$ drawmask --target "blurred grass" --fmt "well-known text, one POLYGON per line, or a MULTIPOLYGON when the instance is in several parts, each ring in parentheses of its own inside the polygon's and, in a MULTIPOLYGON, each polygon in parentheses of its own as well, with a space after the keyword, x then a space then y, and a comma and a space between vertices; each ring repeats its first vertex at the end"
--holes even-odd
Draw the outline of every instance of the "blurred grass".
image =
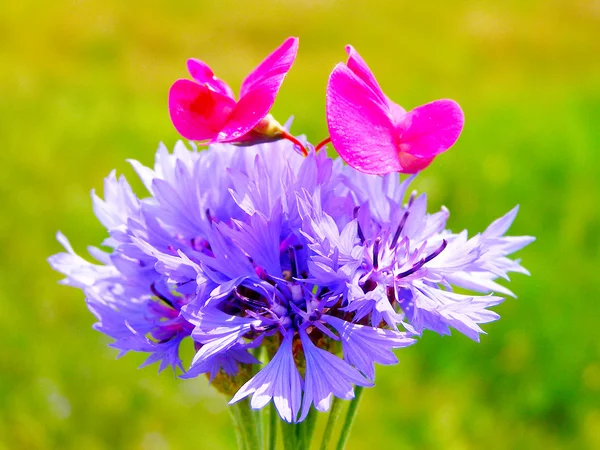
POLYGON ((522 208, 512 233, 537 235, 538 241, 519 255, 533 277, 515 276, 510 287, 520 296, 496 308, 503 320, 484 327, 491 334, 478 345, 459 335, 444 339, 427 333, 418 345, 400 352, 401 364, 378 369, 377 387, 366 392, 349 448, 516 449, 600 448, 600 286, 600 151, 600 5, 599 1, 415 2, 252 1, 121 2, 115 1, 5 2, 0 7, 0 129, 4 144, 0 157, 0 253, 0 449, 233 448, 234 442, 224 400, 202 380, 180 381, 167 372, 157 377, 154 368, 136 369, 144 357, 131 354, 115 362, 116 352, 106 346, 108 340, 90 328, 93 320, 79 291, 56 285, 59 276, 48 268, 44 258, 60 249, 53 236, 58 228, 67 234, 77 249, 100 242, 105 234, 90 210, 89 189, 102 187, 102 179, 113 167, 133 179, 126 157, 150 164, 159 140, 171 147, 178 137, 169 121, 165 98, 174 79, 186 76, 185 59, 193 56, 207 60, 219 76, 237 87, 247 72, 288 35, 301 36, 301 51, 273 110, 280 120, 295 114, 294 133, 305 132, 314 143, 325 137, 324 90, 329 71, 346 56, 342 46, 351 42, 371 65, 387 95, 408 108, 445 96, 460 101, 468 121, 459 143, 421 176, 416 187, 427 192, 433 209, 445 204, 451 211, 450 227, 478 231, 519 202, 522 208))

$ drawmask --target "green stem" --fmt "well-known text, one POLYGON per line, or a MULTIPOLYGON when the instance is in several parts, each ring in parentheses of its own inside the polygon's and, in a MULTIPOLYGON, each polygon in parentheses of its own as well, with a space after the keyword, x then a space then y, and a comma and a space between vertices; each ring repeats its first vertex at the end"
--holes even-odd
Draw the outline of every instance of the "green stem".
POLYGON ((332 432, 338 419, 340 415, 341 411, 343 405, 341 399, 334 397, 325 429, 322 440, 320 450, 327 450, 330 441, 333 433, 332 432))
POLYGON ((267 450, 275 450, 276 446, 277 438, 277 428, 278 414, 274 405, 272 403, 269 408, 268 438, 267 441, 268 443, 267 450))
POLYGON ((317 413, 315 409, 312 407, 303 423, 305 428, 304 427, 305 435, 304 433, 306 445, 307 450, 310 449, 310 446, 316 423, 317 413))
POLYGON ((229 405, 228 409, 234 426, 235 435, 236 435, 237 446, 239 450, 247 450, 246 442, 246 438, 244 429, 244 425, 241 419, 238 404, 229 405))
POLYGON ((263 450, 264 448, 263 422, 264 408, 257 411, 252 411, 255 419, 255 427, 257 435, 258 441, 258 449, 263 450))
POLYGON ((353 422, 356 415, 361 396, 364 389, 363 387, 357 386, 355 389, 355 397, 351 402, 345 419, 336 450, 343 450, 345 446, 348 439, 353 422))
POLYGON ((296 445, 298 450, 303 450, 306 448, 305 445, 305 429, 304 422, 300 422, 295 425, 296 439, 296 445))
POLYGON ((285 450, 298 450, 298 444, 296 430, 297 424, 290 424, 281 419, 281 429, 284 446, 285 450))
POLYGON ((311 442, 315 424, 315 420, 317 415, 315 410, 312 408, 303 422, 290 424, 284 421, 281 421, 281 426, 282 438, 285 450, 309 450, 311 446, 311 442))
POLYGON ((256 412, 251 409, 249 401, 245 399, 230 406, 232 418, 234 422, 234 430, 235 428, 239 448, 243 450, 261 450, 261 445, 260 434, 257 427, 256 412))

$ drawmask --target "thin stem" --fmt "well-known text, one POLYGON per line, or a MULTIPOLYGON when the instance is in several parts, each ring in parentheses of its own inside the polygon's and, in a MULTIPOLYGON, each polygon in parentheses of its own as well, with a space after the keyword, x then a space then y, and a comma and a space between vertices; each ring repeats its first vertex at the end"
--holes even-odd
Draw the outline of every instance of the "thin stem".
POLYGON ((343 405, 341 399, 334 397, 325 429, 322 440, 320 450, 327 450, 330 441, 333 433, 332 432, 338 419, 340 415, 341 411, 343 405))
POLYGON ((264 408, 259 409, 261 410, 255 411, 251 411, 255 419, 255 425, 258 441, 259 450, 264 450, 264 443, 263 422, 264 408))
POLYGON ((305 424, 304 422, 300 422, 295 425, 296 441, 296 448, 299 450, 303 450, 306 448, 305 433, 305 424))
POLYGON ((317 415, 316 410, 312 407, 303 423, 305 432, 304 437, 306 444, 306 450, 310 449, 310 446, 316 423, 317 415))
POLYGON ((256 412, 252 410, 247 399, 238 402, 230 406, 232 418, 234 422, 234 426, 236 433, 239 448, 245 450, 261 450, 261 443, 257 426, 256 416, 256 412))
POLYGON ((296 430, 297 424, 290 424, 281 419, 281 431, 285 450, 298 450, 298 443, 297 439, 296 430))
POLYGON ((229 405, 228 409, 234 426, 235 435, 236 435, 237 446, 239 450, 247 450, 245 428, 240 416, 238 404, 229 405))
POLYGON ((296 138, 292 135, 286 131, 284 131, 282 135, 283 138, 290 141, 300 148, 304 157, 308 156, 308 152, 304 145, 296 138))
POLYGON ((276 446, 277 436, 277 428, 278 414, 276 410, 274 405, 271 404, 269 410, 268 434, 267 445, 267 450, 275 450, 276 446))
POLYGON ((343 450, 345 446, 348 439, 353 422, 356 415, 361 396, 364 389, 363 387, 357 386, 355 389, 355 397, 351 402, 347 413, 336 449, 337 450, 343 450))
POLYGON ((323 147, 332 141, 330 137, 328 137, 316 145, 315 150, 315 152, 317 152, 323 147))
MULTIPOLYGON (((264 449, 265 444, 264 427, 263 423, 264 421, 265 410, 263 407, 259 411, 250 409, 249 401, 249 397, 247 401, 249 407, 249 411, 251 415, 254 419, 254 423, 256 432, 258 449, 260 450, 264 449)), ((252 350, 251 351, 254 357, 261 361, 266 357, 264 349, 262 346, 252 350)), ((251 365, 251 371, 253 376, 257 374, 259 370, 258 365, 251 365)), ((248 426, 251 425, 249 421, 248 426)))

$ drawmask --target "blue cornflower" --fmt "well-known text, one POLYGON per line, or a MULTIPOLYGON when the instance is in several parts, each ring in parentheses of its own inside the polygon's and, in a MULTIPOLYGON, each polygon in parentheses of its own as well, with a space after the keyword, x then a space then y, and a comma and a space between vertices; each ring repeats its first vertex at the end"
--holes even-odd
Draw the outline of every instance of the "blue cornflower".
POLYGON ((95 328, 114 339, 112 346, 124 353, 132 350, 150 353, 145 364, 160 362, 160 371, 169 366, 184 368, 179 355, 180 342, 190 337, 197 350, 184 379, 207 373, 213 380, 218 373, 235 376, 244 365, 260 364, 259 357, 270 361, 240 386, 231 403, 251 395, 251 407, 262 408, 272 399, 281 417, 288 422, 303 420, 312 407, 326 412, 333 397, 353 398, 353 386, 373 386, 376 364, 396 364, 394 349, 412 345, 425 329, 448 335, 451 327, 477 341, 482 331, 479 325, 499 318, 490 308, 503 300, 492 293, 513 294, 495 281, 511 272, 527 273, 518 262, 506 257, 531 242, 533 237, 504 237, 516 215, 517 207, 476 236, 446 231, 447 209, 428 215, 425 195, 406 194, 413 176, 401 182, 398 175, 377 176, 362 174, 306 144, 310 154, 305 158, 288 141, 281 141, 242 148, 218 143, 201 152, 178 143, 172 155, 161 145, 153 169, 131 162, 151 196, 138 199, 125 179, 112 173, 105 179, 104 200, 93 194, 94 211, 110 235, 103 243, 106 251, 90 247, 90 253, 100 264, 93 264, 76 255, 63 235, 58 238, 67 251, 50 257, 50 265, 67 276, 65 283, 83 290, 89 308, 98 320, 95 328), (453 286, 477 292, 471 295, 454 293, 453 286))

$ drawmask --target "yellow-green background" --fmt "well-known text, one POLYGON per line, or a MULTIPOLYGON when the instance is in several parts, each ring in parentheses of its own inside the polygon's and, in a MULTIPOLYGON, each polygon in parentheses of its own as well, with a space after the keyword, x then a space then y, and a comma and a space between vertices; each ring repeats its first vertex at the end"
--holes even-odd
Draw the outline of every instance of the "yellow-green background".
POLYGON ((378 368, 377 387, 366 391, 349 448, 448 449, 600 449, 600 40, 600 3, 596 1, 387 1, 383 2, 293 1, 119 1, 27 2, 8 0, 0 4, 0 449, 232 449, 234 441, 224 400, 201 378, 183 382, 167 371, 157 376, 155 367, 137 370, 144 357, 134 354, 115 361, 116 351, 107 347, 108 339, 91 329, 94 318, 86 309, 81 292, 55 284, 60 277, 47 266, 46 257, 60 250, 53 236, 58 228, 67 234, 78 251, 101 241, 106 234, 92 214, 89 191, 94 187, 101 190, 103 177, 113 168, 133 179, 126 157, 150 164, 159 140, 171 147, 178 137, 169 120, 166 99, 171 82, 186 75, 185 59, 200 57, 236 89, 247 72, 288 35, 300 36, 300 52, 275 104, 274 113, 281 121, 294 114, 293 133, 306 133, 314 143, 325 137, 324 92, 329 71, 345 57, 343 46, 352 42, 371 66, 388 96, 408 108, 445 96, 457 100, 465 111, 466 125, 459 143, 421 176, 416 187, 428 192, 432 210, 446 204, 452 212, 449 227, 477 232, 518 203, 522 207, 512 232, 537 236, 538 240, 519 255, 533 276, 516 275, 509 286, 519 295, 496 308, 503 319, 484 327, 489 333, 479 345, 458 334, 443 338, 427 332, 419 344, 400 352, 400 365, 378 368))

